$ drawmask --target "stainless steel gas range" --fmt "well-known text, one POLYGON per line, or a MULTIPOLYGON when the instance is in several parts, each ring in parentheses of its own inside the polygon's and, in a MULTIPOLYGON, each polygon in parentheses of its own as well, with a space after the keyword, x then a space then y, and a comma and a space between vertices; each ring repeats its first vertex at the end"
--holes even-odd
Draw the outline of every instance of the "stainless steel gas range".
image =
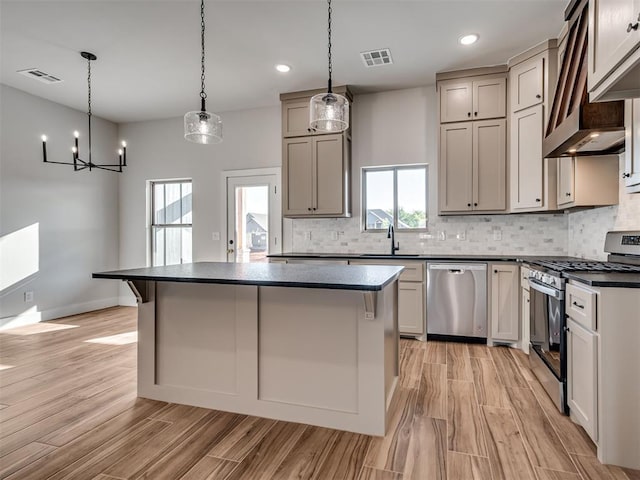
POLYGON ((561 258, 540 259, 532 262, 529 280, 530 288, 530 364, 533 371, 561 412, 568 414, 566 382, 567 378, 566 328, 565 305, 565 274, 579 272, 640 273, 640 231, 616 231, 607 233, 604 250, 609 253, 608 262, 561 258))

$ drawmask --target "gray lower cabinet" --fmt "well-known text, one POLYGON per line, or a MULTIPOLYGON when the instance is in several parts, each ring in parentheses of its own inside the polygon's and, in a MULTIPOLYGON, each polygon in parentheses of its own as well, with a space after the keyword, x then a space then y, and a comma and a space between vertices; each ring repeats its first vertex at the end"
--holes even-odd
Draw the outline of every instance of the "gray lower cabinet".
POLYGON ((496 263, 490 265, 490 330, 491 340, 501 342, 518 342, 520 338, 519 331, 519 319, 520 315, 519 306, 519 297, 520 279, 519 266, 516 264, 496 263))

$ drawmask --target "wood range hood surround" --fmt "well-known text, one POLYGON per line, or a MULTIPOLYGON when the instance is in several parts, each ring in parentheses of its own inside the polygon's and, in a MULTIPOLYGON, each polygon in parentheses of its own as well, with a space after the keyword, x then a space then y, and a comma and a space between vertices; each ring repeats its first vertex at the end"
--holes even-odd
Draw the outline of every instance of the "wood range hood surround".
POLYGON ((547 158, 587 155, 605 155, 624 151, 624 101, 614 101, 589 103, 587 80, 587 48, 588 4, 587 0, 572 0, 565 11, 565 19, 569 24, 566 50, 562 63, 543 146, 543 156, 547 158))

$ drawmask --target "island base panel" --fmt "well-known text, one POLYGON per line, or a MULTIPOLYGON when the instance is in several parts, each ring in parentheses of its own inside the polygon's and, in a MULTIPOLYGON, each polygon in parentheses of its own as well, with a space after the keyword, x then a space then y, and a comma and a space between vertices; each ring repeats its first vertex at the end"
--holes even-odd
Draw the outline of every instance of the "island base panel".
POLYGON ((147 301, 139 305, 138 395, 146 398, 315 425, 373 435, 385 435, 388 409, 395 390, 398 372, 397 281, 371 296, 375 301, 375 318, 367 318, 363 291, 165 282, 147 282, 147 301))

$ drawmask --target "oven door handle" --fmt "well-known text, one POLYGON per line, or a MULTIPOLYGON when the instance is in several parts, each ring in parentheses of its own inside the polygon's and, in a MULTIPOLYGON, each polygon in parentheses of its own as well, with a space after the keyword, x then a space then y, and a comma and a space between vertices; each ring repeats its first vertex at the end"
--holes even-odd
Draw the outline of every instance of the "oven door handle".
POLYGON ((532 278, 529 278, 530 287, 540 292, 559 300, 564 300, 564 292, 548 286, 532 278))

